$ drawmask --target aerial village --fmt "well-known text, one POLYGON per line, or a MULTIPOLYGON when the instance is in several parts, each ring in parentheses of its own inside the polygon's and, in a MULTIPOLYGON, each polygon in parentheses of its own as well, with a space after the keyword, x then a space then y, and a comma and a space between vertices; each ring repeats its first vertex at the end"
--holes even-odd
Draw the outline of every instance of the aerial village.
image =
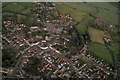
MULTIPOLYGON (((4 20, 3 23, 2 34, 2 38, 4 43, 2 48, 6 47, 10 47, 13 48, 16 53, 17 62, 16 63, 14 67, 9 69, 10 70, 6 70, 7 72, 7 76, 10 77, 21 78, 19 77, 25 78, 23 77, 32 78, 33 76, 36 78, 40 78, 44 77, 49 78, 49 77, 54 78, 77 78, 89 80, 108 80, 108 76, 115 77, 114 69, 110 66, 110 64, 105 61, 101 58, 99 58, 93 55, 89 54, 88 48, 89 48, 87 40, 84 40, 83 44, 82 42, 81 44, 81 37, 79 36, 77 31, 75 27, 78 23, 68 14, 62 13, 56 10, 55 9, 56 5, 59 5, 56 3, 32 3, 36 5, 37 5, 35 9, 33 11, 37 18, 36 17, 36 22, 41 23, 36 25, 30 26, 26 26, 25 24, 15 23, 14 21, 8 20, 4 20), (82 44, 82 47, 79 46, 82 44), (55 15, 55 17, 52 16, 55 15)), ((104 20, 100 19, 96 19, 93 23, 97 27, 105 26, 109 26, 109 28, 103 28, 114 32, 113 25, 109 24, 107 24, 104 20)), ((107 36, 103 38, 105 44, 107 45, 111 45, 111 41, 112 41, 111 37, 107 36)), ((3 76, 5 76, 6 75, 4 72, 3 76)))

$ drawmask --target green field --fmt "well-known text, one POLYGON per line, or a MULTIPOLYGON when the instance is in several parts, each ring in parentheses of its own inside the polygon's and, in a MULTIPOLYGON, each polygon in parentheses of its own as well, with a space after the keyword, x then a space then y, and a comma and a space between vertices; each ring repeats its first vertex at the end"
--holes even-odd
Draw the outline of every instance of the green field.
POLYGON ((108 50, 104 45, 97 43, 93 43, 89 45, 89 50, 90 52, 98 57, 102 58, 102 59, 111 64, 113 64, 112 56, 111 55, 108 50))
POLYGON ((116 42, 112 42, 111 45, 112 46, 108 46, 113 52, 118 53, 118 45, 120 45, 116 42))
POLYGON ((83 11, 87 13, 89 13, 98 18, 101 18, 112 24, 113 24, 117 25, 118 23, 118 8, 112 5, 112 2, 111 4, 106 2, 102 3, 104 2, 100 3, 102 2, 90 2, 86 3, 63 3, 65 4, 72 8, 73 8, 77 10, 83 11))
POLYGON ((35 7, 36 6, 32 3, 26 2, 28 3, 20 2, 18 3, 3 3, 2 8, 3 15, 2 13, 3 17, 3 18, 11 20, 14 20, 18 23, 23 23, 27 25, 30 24, 28 25, 32 25, 33 24, 35 20, 33 19, 36 19, 34 14, 32 12, 31 14, 31 9, 32 11, 35 7))
MULTIPOLYGON (((20 5, 17 3, 10 3, 4 7, 3 12, 6 11, 10 12, 8 11, 13 12, 19 13, 25 10, 25 7, 21 5, 20 5)), ((4 3, 3 2, 3 4, 4 4, 4 3)))
POLYGON ((86 16, 84 20, 79 23, 81 24, 79 24, 76 26, 75 26, 78 31, 80 34, 81 35, 85 34, 88 28, 88 27, 92 26, 90 25, 93 21, 93 18, 92 17, 88 15, 89 16, 86 16))

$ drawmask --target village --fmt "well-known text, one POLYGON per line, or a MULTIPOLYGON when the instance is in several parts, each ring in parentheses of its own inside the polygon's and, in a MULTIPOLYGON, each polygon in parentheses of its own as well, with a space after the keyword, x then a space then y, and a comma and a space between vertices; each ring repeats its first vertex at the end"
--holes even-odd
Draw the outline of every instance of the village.
MULTIPOLYGON (((36 21, 42 25, 40 25, 26 26, 25 24, 21 24, 17 23, 17 25, 14 21, 8 20, 4 20, 3 23, 3 33, 2 37, 5 42, 2 48, 7 47, 12 47, 16 53, 16 58, 18 58, 16 65, 12 68, 8 70, 7 75, 9 77, 16 77, 20 78, 21 77, 25 78, 23 77, 33 78, 31 77, 40 78, 44 77, 48 78, 50 77, 53 78, 78 78, 82 79, 84 78, 87 80, 108 80, 108 76, 115 77, 114 69, 113 69, 110 64, 105 61, 101 58, 99 58, 91 54, 89 54, 88 48, 89 48, 87 40, 83 42, 85 43, 81 43, 81 38, 76 31, 75 26, 76 25, 78 24, 69 14, 61 13, 60 12, 55 10, 56 4, 54 3, 33 3, 38 6, 32 11, 34 11, 37 18, 36 21), (54 17, 52 16, 55 15, 54 17)), ((107 36, 103 37, 103 42, 107 45, 111 45, 111 41, 112 41, 111 37, 107 36)), ((95 22, 96 27, 100 27, 101 25, 105 26, 104 21, 100 20, 101 19, 96 19, 95 22)), ((110 30, 114 32, 113 25, 110 25, 110 30)))

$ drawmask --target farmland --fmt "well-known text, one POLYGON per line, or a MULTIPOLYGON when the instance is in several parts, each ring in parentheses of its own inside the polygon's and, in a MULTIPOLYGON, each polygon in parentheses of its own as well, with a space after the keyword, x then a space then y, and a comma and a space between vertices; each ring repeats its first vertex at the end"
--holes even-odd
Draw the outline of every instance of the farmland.
POLYGON ((103 38, 105 37, 109 37, 110 39, 110 37, 109 33, 107 31, 108 34, 105 34, 105 32, 101 30, 90 27, 89 26, 88 30, 90 37, 93 43, 94 42, 98 42, 104 44, 103 38))
POLYGON ((98 18, 101 18, 112 24, 116 24, 117 26, 118 22, 117 19, 118 21, 118 11, 117 7, 114 6, 108 3, 99 3, 101 2, 97 3, 97 2, 92 3, 88 2, 90 3, 64 3, 68 6, 69 5, 71 7, 77 10, 83 11, 84 12, 89 13, 98 18))
POLYGON ((90 52, 95 55, 101 58, 107 62, 111 64, 113 64, 112 57, 111 55, 105 46, 99 43, 92 43, 91 45, 90 43, 89 50, 90 52))

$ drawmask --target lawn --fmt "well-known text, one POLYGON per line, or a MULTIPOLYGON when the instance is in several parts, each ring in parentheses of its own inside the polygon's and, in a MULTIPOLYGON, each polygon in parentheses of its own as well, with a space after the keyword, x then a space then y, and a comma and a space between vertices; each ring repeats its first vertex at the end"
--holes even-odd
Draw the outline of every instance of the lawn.
POLYGON ((113 62, 112 57, 107 48, 103 45, 99 43, 92 43, 89 45, 89 49, 88 50, 93 54, 101 58, 107 62, 111 64, 113 64, 113 62))
POLYGON ((103 38, 107 36, 108 37, 110 37, 108 31, 106 35, 105 32, 101 30, 95 28, 89 27, 88 29, 89 35, 91 39, 92 42, 96 42, 104 44, 104 42, 103 38))

